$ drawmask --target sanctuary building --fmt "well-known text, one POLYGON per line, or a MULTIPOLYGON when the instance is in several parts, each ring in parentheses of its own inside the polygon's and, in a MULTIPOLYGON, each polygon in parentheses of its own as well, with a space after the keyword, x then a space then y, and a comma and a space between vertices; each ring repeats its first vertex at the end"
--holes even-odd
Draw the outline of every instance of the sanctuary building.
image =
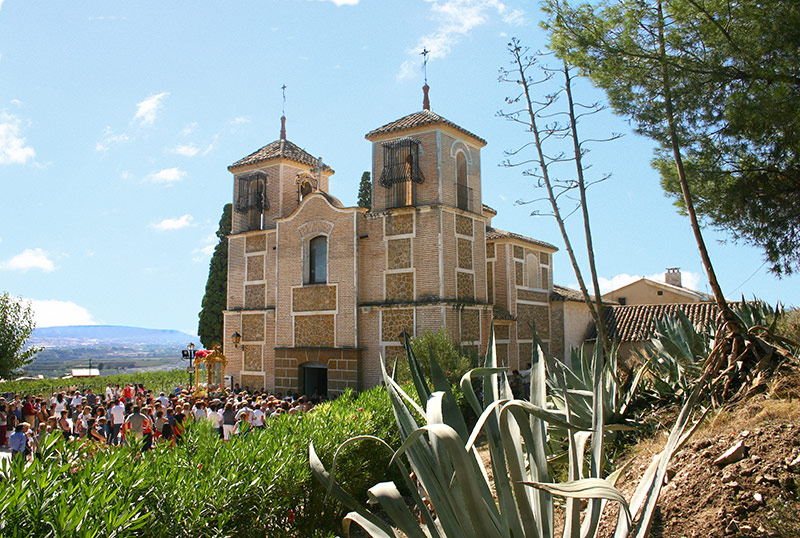
POLYGON ((481 152, 487 141, 430 110, 427 84, 422 109, 372 130, 365 137, 372 145, 372 208, 346 207, 327 191, 333 169, 287 139, 284 117, 279 138, 227 167, 233 175, 233 230, 229 237, 227 309, 224 314, 225 353, 229 361, 225 372, 243 387, 281 392, 334 395, 350 388, 361 390, 381 383, 380 357, 390 364, 402 351, 401 334, 417 335, 445 327, 455 341, 476 353, 485 353, 490 327, 494 324, 499 360, 510 368, 522 368, 530 360, 534 328, 556 357, 569 353, 569 342, 581 342, 589 315, 579 296, 552 284, 553 244, 491 227, 495 211, 482 203, 481 152))

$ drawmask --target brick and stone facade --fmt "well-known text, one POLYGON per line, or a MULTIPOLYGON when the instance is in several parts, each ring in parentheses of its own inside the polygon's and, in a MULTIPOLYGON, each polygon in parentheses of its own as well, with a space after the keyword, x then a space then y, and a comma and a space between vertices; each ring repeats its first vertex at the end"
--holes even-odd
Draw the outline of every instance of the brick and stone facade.
POLYGON ((286 135, 228 167, 234 177, 232 234, 229 238, 228 292, 224 349, 229 361, 226 373, 244 387, 282 392, 337 394, 348 388, 360 390, 380 383, 380 357, 389 363, 402 353, 400 334, 416 335, 444 327, 465 348, 485 354, 491 327, 495 323, 498 357, 508 368, 523 368, 531 355, 534 332, 552 349, 564 353, 564 310, 550 304, 554 245, 491 228, 494 210, 482 204, 480 152, 486 141, 426 109, 369 132, 366 137, 372 144, 373 208, 345 207, 327 192, 331 168, 285 139, 286 135), (232 334, 242 335, 240 345, 233 345, 232 334))

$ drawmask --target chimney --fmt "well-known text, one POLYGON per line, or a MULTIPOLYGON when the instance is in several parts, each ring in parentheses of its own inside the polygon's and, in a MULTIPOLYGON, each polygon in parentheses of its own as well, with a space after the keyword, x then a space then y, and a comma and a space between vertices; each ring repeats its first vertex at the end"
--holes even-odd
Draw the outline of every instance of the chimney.
POLYGON ((682 286, 681 272, 679 267, 675 267, 671 268, 666 268, 665 277, 665 282, 668 284, 679 287, 683 287, 682 286))

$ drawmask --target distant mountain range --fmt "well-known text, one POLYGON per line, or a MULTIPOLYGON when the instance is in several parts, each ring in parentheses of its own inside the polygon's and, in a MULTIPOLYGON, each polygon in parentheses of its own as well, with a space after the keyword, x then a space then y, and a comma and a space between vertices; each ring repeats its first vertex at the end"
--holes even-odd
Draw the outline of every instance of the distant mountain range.
POLYGON ((103 374, 182 368, 187 364, 181 360, 181 351, 192 341, 198 350, 203 347, 197 336, 174 330, 149 329, 134 327, 99 325, 37 327, 27 345, 45 348, 36 355, 34 362, 25 366, 24 371, 32 375, 40 374, 50 377, 63 375, 73 368, 84 368, 91 364, 100 369, 103 374))
POLYGON ((61 326, 37 328, 29 341, 31 346, 41 346, 47 349, 84 347, 117 347, 152 348, 179 350, 184 348, 190 342, 194 342, 198 349, 202 348, 198 337, 181 331, 107 325, 78 325, 76 326, 61 326))

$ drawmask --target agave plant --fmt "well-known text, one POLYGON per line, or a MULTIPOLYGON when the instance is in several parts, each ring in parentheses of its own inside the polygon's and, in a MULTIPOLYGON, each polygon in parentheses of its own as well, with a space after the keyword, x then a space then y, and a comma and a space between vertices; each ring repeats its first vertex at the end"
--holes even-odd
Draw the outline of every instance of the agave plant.
POLYGON ((686 397, 701 376, 704 362, 714 345, 714 331, 712 327, 696 328, 684 313, 678 311, 677 316, 656 321, 653 336, 649 341, 645 342, 642 349, 635 351, 648 373, 647 378, 648 389, 656 397, 663 400, 686 397))
MULTIPOLYGON (((547 409, 547 358, 538 343, 532 364, 530 401, 513 400, 505 369, 497 366, 492 332, 484 365, 469 372, 461 380, 461 389, 480 419, 469 433, 446 378, 435 358, 431 356, 431 392, 407 339, 406 347, 416 400, 382 369, 402 441, 397 451, 375 436, 362 436, 348 440, 344 445, 372 440, 393 453, 391 462, 400 468, 403 485, 383 481, 368 490, 368 503, 379 503, 392 522, 391 526, 339 486, 335 478, 338 452, 328 473, 311 443, 308 450, 312 472, 330 492, 352 510, 343 521, 346 533, 353 521, 375 538, 397 537, 397 530, 412 538, 441 537, 509 538, 514 537, 552 538, 555 534, 553 495, 567 498, 564 537, 596 537, 600 518, 608 500, 620 505, 615 536, 643 538, 647 533, 670 458, 695 430, 688 424, 702 386, 696 388, 683 407, 665 447, 648 468, 630 502, 613 486, 621 470, 603 478, 604 386, 608 373, 597 356, 592 362, 592 413, 589 427, 577 426, 570 397, 564 398, 564 409, 547 409), (547 428, 557 425, 567 430, 569 450, 569 481, 554 484, 547 459, 547 428), (494 478, 492 483, 474 444, 481 434, 485 434, 494 478), (408 491, 418 516, 408 506, 400 488, 408 491), (473 389, 478 380, 483 382, 482 398, 473 389), (585 511, 580 508, 583 499, 589 500, 585 511), (405 464, 408 460, 414 479, 405 464)), ((568 393, 565 369, 561 369, 553 378, 564 394, 568 393)))

